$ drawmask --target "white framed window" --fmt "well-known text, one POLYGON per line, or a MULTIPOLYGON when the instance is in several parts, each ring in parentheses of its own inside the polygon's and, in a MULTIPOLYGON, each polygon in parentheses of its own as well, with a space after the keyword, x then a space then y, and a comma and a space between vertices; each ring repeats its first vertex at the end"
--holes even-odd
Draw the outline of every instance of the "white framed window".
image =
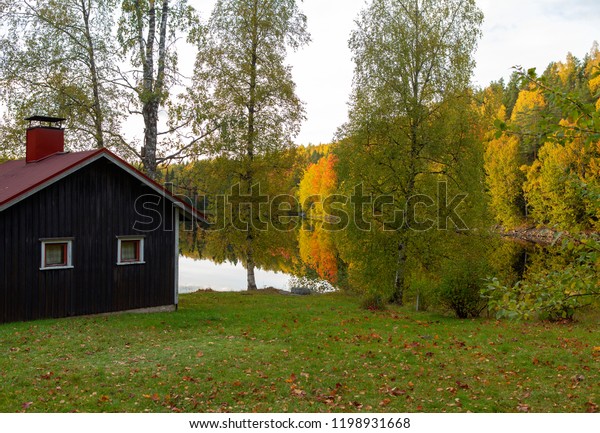
POLYGON ((51 239, 41 239, 41 263, 40 270, 61 269, 68 269, 73 268, 72 251, 72 238, 53 238, 51 239))
POLYGON ((144 264, 144 236, 118 236, 117 265, 144 264))

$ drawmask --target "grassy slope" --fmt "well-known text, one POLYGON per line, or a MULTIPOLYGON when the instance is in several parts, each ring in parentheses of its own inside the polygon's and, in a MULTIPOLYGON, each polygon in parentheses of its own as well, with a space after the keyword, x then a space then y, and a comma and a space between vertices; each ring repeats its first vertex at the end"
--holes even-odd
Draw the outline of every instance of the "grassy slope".
POLYGON ((0 329, 0 411, 81 412, 109 411, 128 412, 186 411, 191 412, 230 411, 236 412, 299 411, 442 412, 511 412, 516 411, 565 412, 597 411, 600 403, 600 346, 597 317, 571 325, 519 324, 486 320, 461 321, 443 316, 395 310, 374 313, 360 310, 352 299, 338 295, 300 297, 269 294, 200 293, 182 296, 179 313, 66 319, 2 325, 0 329))

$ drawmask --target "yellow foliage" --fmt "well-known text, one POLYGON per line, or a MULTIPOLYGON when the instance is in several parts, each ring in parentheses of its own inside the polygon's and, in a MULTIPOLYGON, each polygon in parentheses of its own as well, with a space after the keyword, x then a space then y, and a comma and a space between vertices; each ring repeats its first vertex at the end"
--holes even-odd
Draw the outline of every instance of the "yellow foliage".
POLYGON ((577 73, 577 64, 575 56, 569 52, 565 62, 559 62, 555 64, 557 73, 564 87, 574 80, 575 76, 577 73))
POLYGON ((506 121, 507 119, 507 112, 506 107, 503 103, 499 108, 496 114, 496 118, 502 121, 506 121))
POLYGON ((520 91, 520 92, 512 112, 511 119, 514 122, 519 122, 523 117, 534 113, 546 107, 546 101, 542 93, 539 89, 527 90, 525 89, 520 91))
POLYGON ((303 209, 308 210, 313 202, 314 204, 312 211, 318 214, 322 214, 322 200, 334 193, 337 185, 337 176, 335 170, 335 165, 337 161, 336 155, 329 154, 322 158, 316 163, 309 166, 306 170, 299 186, 299 199, 303 209))
POLYGON ((600 91, 600 75, 597 76, 592 78, 591 78, 588 83, 589 88, 592 94, 595 95, 600 91))
MULTIPOLYGON (((527 172, 527 180, 524 185, 524 191, 527 199, 532 208, 532 215, 538 222, 562 229, 599 229, 600 207, 598 201, 598 197, 600 193, 600 143, 588 144, 580 138, 576 138, 563 145, 556 143, 546 143, 539 152, 539 160, 532 165, 527 172)), ((563 121, 561 125, 569 125, 563 121)))
MULTIPOLYGON (((592 96, 597 97, 600 93, 600 51, 598 51, 596 43, 590 54, 590 59, 589 59, 585 69, 586 75, 589 77, 588 86, 592 96)), ((600 111, 600 98, 598 98, 596 102, 596 109, 600 111)))
POLYGON ((519 154, 519 140, 516 136, 509 137, 504 135, 489 142, 484 157, 484 162, 487 175, 486 179, 491 198, 490 206, 498 223, 508 228, 516 226, 521 222, 523 217, 518 204, 522 194, 522 185, 525 177, 520 169, 521 161, 519 154))

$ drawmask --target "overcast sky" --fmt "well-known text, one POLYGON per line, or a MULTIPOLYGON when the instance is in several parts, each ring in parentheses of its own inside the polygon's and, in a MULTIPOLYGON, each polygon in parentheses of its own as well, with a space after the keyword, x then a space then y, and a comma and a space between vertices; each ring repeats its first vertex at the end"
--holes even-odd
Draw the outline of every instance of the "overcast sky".
MULTIPOLYGON (((569 51, 581 59, 589 51, 594 40, 600 40, 600 0, 476 0, 485 15, 482 38, 475 56, 477 64, 473 79, 474 83, 482 87, 502 77, 509 78, 512 66, 519 65, 527 68, 536 67, 541 73, 550 62, 564 59, 569 51)), ((301 8, 308 18, 308 27, 312 37, 312 43, 287 58, 292 67, 298 95, 306 104, 307 118, 296 140, 297 144, 310 144, 329 143, 338 127, 346 121, 348 96, 351 89, 353 66, 347 41, 359 11, 367 4, 365 0, 303 0, 301 8)), ((215 0, 190 0, 206 20, 209 15, 215 0)))

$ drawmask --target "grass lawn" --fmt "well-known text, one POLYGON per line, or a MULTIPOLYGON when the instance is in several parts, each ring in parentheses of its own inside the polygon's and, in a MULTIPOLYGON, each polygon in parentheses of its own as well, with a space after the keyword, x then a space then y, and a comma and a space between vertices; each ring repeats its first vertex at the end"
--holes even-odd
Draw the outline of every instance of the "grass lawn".
POLYGON ((205 292, 181 296, 178 313, 139 315, 129 314, 0 325, 0 411, 57 412, 226 412, 317 412, 332 411, 355 412, 596 412, 600 403, 600 319, 596 314, 574 324, 514 323, 483 319, 465 321, 429 313, 414 313, 402 308, 373 313, 359 309, 356 300, 339 294, 302 297, 262 293, 219 293, 205 292))

